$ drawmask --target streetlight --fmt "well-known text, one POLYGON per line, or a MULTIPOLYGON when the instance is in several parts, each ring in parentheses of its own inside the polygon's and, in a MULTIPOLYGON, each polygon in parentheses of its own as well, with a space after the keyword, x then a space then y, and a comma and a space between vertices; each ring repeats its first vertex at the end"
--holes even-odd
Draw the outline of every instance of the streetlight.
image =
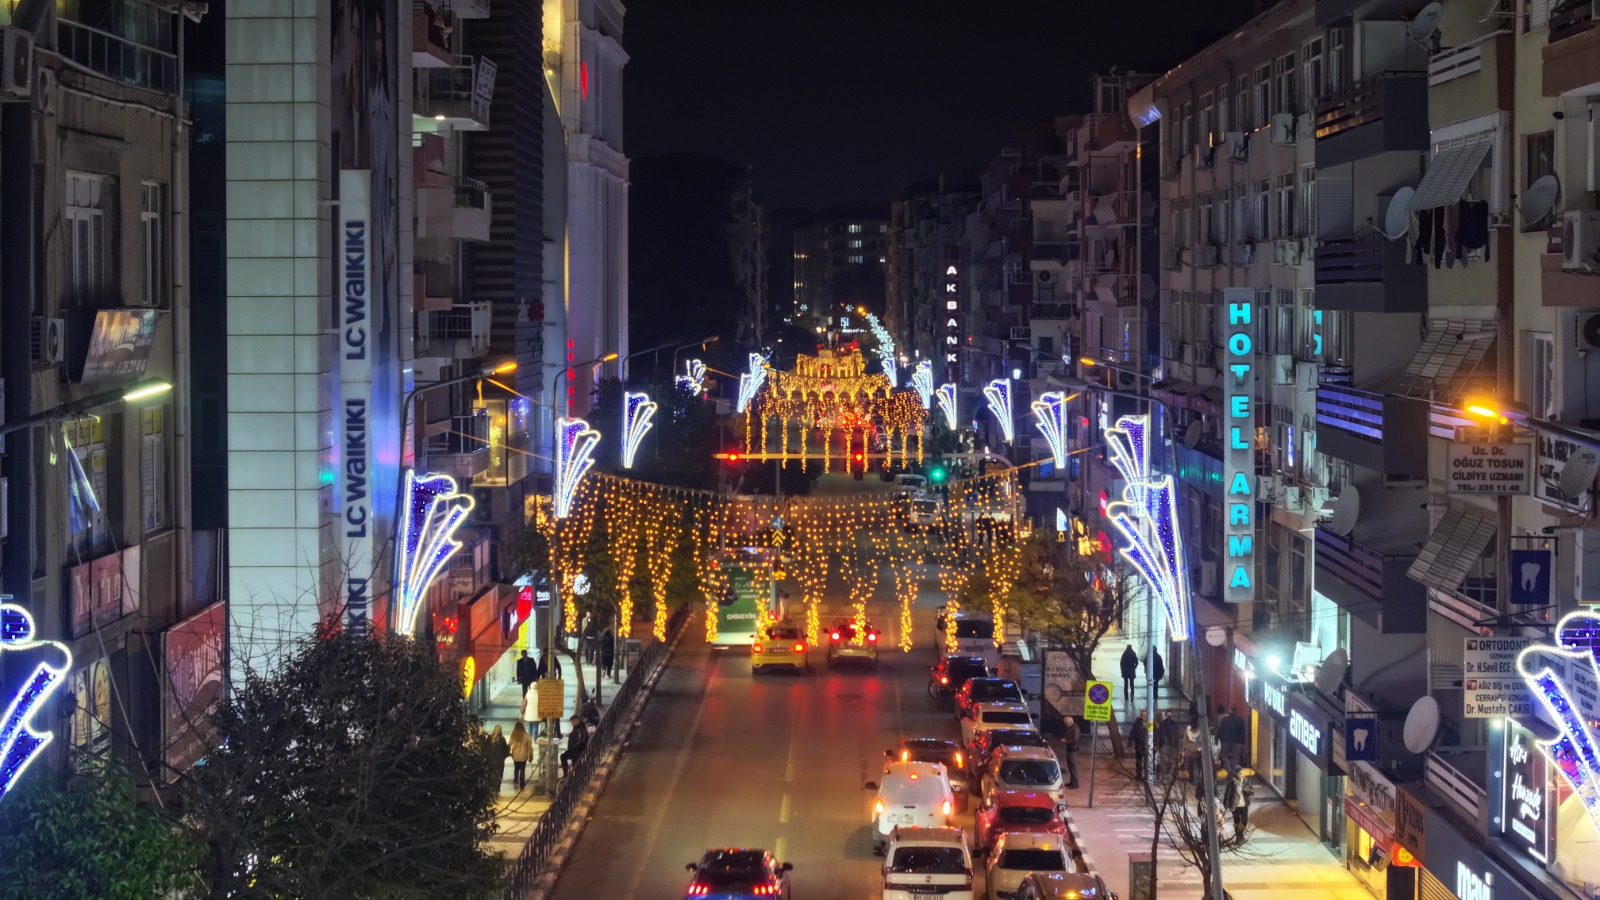
MULTIPOLYGON (((569 376, 569 391, 571 390, 570 375, 577 370, 596 364, 601 364, 617 360, 620 356, 616 351, 603 356, 577 363, 570 363, 561 367, 552 383, 552 403, 555 403, 559 394, 559 387, 560 379, 564 376, 569 376)), ((566 407, 570 413, 570 398, 566 407)))
POLYGON ((1483 400, 1466 406, 1465 411, 1474 416, 1504 425, 1513 424, 1533 431, 1558 437, 1592 450, 1600 451, 1600 434, 1571 427, 1531 416, 1527 411, 1511 405, 1490 400, 1483 400))
POLYGON ((684 349, 698 345, 705 349, 707 345, 720 341, 720 335, 712 335, 698 341, 694 341, 681 345, 675 349, 672 358, 672 369, 673 377, 676 378, 678 373, 676 366, 679 352, 684 349))
POLYGON ((6 423, 0 427, 0 437, 48 423, 52 421, 80 415, 87 410, 119 400, 128 403, 135 403, 168 393, 174 388, 170 381, 154 380, 141 383, 130 388, 104 392, 76 401, 65 404, 55 409, 6 423))

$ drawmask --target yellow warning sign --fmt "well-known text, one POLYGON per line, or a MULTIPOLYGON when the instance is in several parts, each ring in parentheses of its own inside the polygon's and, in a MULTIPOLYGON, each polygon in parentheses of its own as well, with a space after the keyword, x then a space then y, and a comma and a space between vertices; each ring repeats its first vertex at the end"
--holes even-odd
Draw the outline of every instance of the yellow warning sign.
POLYGON ((536 711, 538 719, 561 719, 565 711, 564 696, 564 679, 542 679, 536 683, 537 697, 536 711))

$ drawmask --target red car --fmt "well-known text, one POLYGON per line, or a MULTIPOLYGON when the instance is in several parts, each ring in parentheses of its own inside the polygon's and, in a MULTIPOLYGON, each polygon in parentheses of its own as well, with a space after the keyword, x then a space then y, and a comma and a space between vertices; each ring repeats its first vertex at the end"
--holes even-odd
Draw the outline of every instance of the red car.
POLYGON ((1012 832, 1067 834, 1067 829, 1056 801, 1046 792, 1022 791, 996 791, 991 798, 977 808, 975 833, 978 848, 985 853, 991 848, 1001 833, 1012 832))

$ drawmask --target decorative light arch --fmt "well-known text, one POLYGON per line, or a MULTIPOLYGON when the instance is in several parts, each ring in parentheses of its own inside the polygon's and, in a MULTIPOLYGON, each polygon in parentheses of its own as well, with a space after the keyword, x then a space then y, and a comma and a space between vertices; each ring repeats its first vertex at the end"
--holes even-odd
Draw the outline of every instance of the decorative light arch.
POLYGON ((920 398, 925 410, 931 410, 933 399, 932 367, 930 360, 922 360, 917 363, 911 377, 911 381, 920 398))
POLYGON ((1523 650, 1516 661, 1518 670, 1559 731, 1554 739, 1535 742, 1580 798, 1596 827, 1600 829, 1600 740, 1597 736, 1600 707, 1600 671, 1596 662, 1596 651, 1600 646, 1600 617, 1589 611, 1575 611, 1560 619, 1555 630, 1555 644, 1532 644, 1523 650))
POLYGON ((556 423, 557 437, 555 449, 555 481, 553 495, 553 514, 556 519, 564 518, 571 511, 573 499, 584 476, 594 464, 592 455, 601 435, 584 420, 562 417, 556 423))
POLYGON ((675 377, 677 385, 688 391, 691 396, 699 397, 703 392, 707 368, 704 362, 699 359, 691 359, 686 362, 686 374, 675 377))
POLYGON ((1190 639, 1192 626, 1191 599, 1184 553, 1176 511, 1175 486, 1171 476, 1154 477, 1151 472, 1147 438, 1148 416, 1122 416, 1107 433, 1111 461, 1125 480, 1121 499, 1106 506, 1107 518, 1127 543, 1118 551, 1134 566, 1162 605, 1172 639, 1178 641, 1190 639))
POLYGON ((21 682, 0 723, 0 798, 4 797, 54 738, 50 732, 33 728, 34 717, 58 689, 72 668, 72 655, 63 643, 35 639, 36 631, 31 614, 20 605, 0 603, 0 652, 15 652, 46 648, 61 655, 62 665, 58 667, 44 661, 37 663, 29 676, 21 682))
POLYGON ((431 473, 418 477, 414 470, 406 470, 404 495, 408 503, 401 521, 397 559, 397 599, 394 628, 397 633, 410 635, 415 633, 417 617, 429 589, 446 563, 463 546, 454 536, 474 506, 471 495, 459 492, 456 480, 447 474, 431 473))
POLYGON ((937 398, 938 404, 945 418, 946 425, 951 432, 958 431, 957 394, 956 384, 951 383, 941 384, 937 391, 937 398))
POLYGON ((765 357, 761 353, 751 352, 748 356, 748 370, 740 376, 740 381, 736 407, 736 412, 743 413, 766 379, 767 373, 765 357))
POLYGON ((623 402, 622 454, 621 459, 624 468, 632 468, 638 447, 646 433, 653 428, 652 418, 658 409, 658 405, 649 399, 648 394, 641 392, 625 392, 623 402))
POLYGON ((1035 425, 1044 436, 1051 450, 1055 466, 1060 467, 1065 465, 1067 453, 1066 446, 1067 429, 1066 414, 1066 402, 1071 399, 1060 392, 1046 392, 1030 404, 1036 420, 1035 425))
POLYGON ((868 313, 865 317, 871 331, 879 343, 875 351, 880 359, 883 373, 886 377, 891 387, 898 387, 898 372, 895 341, 874 313, 868 313))
POLYGON ((1012 383, 1009 378, 998 378, 991 381, 983 390, 990 410, 998 422, 1006 444, 1014 443, 1014 426, 1011 387, 1012 383))

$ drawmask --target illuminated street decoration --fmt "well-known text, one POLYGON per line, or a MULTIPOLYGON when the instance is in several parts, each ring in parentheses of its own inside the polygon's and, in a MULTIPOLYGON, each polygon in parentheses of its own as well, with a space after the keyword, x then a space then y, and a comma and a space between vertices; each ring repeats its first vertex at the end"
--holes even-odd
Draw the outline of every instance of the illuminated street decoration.
POLYGON ((631 468, 639 445, 646 433, 653 428, 652 419, 659 406, 650 400, 647 394, 642 392, 625 392, 623 404, 622 459, 623 468, 631 468))
POLYGON ((1061 467, 1065 465, 1067 453, 1066 448, 1067 428, 1066 423, 1066 397, 1060 392, 1046 392, 1030 404, 1036 420, 1035 425, 1044 436, 1051 450, 1055 466, 1061 467))
POLYGON ((678 386, 689 392, 691 396, 699 397, 703 392, 707 368, 704 362, 699 359, 691 359, 686 362, 687 375, 676 376, 676 382, 678 386))
POLYGON ((765 358, 759 353, 751 352, 748 356, 748 371, 740 375, 740 381, 736 407, 737 412, 743 413, 751 400, 760 389, 767 376, 765 358))
POLYGON ((563 418, 557 419, 557 432, 555 468, 555 481, 553 495, 553 516, 558 519, 563 518, 570 513, 574 497, 584 476, 594 464, 592 455, 601 435, 582 419, 563 418))
POLYGON ((1223 378, 1224 446, 1222 465, 1223 483, 1224 597, 1228 603, 1254 602, 1255 594, 1253 579, 1256 502, 1255 469, 1255 445, 1256 419, 1255 407, 1254 290, 1250 288, 1227 288, 1222 292, 1225 311, 1224 334, 1225 373, 1223 378))
MULTIPOLYGON (((72 667, 72 655, 65 645, 54 641, 36 640, 34 622, 29 612, 20 606, 4 602, 0 607, 0 652, 24 652, 44 648, 53 655, 59 653, 62 662, 59 668, 41 660, 21 683, 0 724, 0 798, 4 797, 54 737, 50 732, 34 730, 34 717, 58 688, 72 667)), ((0 595, 0 599, 10 600, 10 596, 0 595)), ((7 665, 7 669, 22 668, 7 665)))
POLYGON ((1517 660, 1518 670, 1560 734, 1555 739, 1535 742, 1580 798, 1592 821, 1600 828, 1600 742, 1595 731, 1600 720, 1600 671, 1596 663, 1596 650, 1600 645, 1600 618, 1590 611, 1568 613, 1555 627, 1555 644, 1532 644, 1522 651, 1517 660))
POLYGON ((459 492, 456 480, 447 474, 432 473, 419 476, 412 470, 406 470, 404 495, 408 502, 401 520, 397 557, 397 604, 394 627, 397 634, 414 635, 418 615, 429 589, 448 561, 463 546, 454 536, 474 506, 471 495, 459 492))
POLYGON ((878 342, 876 352, 880 359, 883 373, 886 377, 891 387, 898 387, 898 373, 896 355, 896 347, 891 335, 874 314, 868 313, 866 317, 870 330, 878 342))
POLYGON ((911 381, 920 398, 925 410, 931 410, 933 399, 932 366, 931 361, 921 360, 917 364, 912 374, 911 381))
POLYGON ((944 246, 945 266, 942 281, 943 351, 946 372, 944 376, 952 382, 958 382, 962 376, 959 358, 962 334, 960 300, 960 272, 957 262, 960 258, 961 248, 957 243, 944 246))
POLYGON ((948 383, 940 386, 937 391, 937 398, 938 404, 944 416, 948 429, 953 432, 957 431, 958 420, 957 415, 957 396, 956 385, 948 383))
POLYGON ((1190 638, 1190 594, 1175 505, 1175 487, 1171 476, 1152 477, 1147 438, 1148 419, 1144 416, 1124 416, 1107 433, 1107 444, 1112 462, 1125 480, 1122 499, 1106 506, 1106 517, 1127 542, 1119 551, 1138 571, 1161 604, 1166 617, 1171 638, 1177 642, 1190 638))
POLYGON ((1007 378, 999 378, 991 381, 983 390, 989 409, 998 421, 1006 444, 1014 443, 1014 433, 1013 410, 1011 392, 1011 380, 1007 378))

